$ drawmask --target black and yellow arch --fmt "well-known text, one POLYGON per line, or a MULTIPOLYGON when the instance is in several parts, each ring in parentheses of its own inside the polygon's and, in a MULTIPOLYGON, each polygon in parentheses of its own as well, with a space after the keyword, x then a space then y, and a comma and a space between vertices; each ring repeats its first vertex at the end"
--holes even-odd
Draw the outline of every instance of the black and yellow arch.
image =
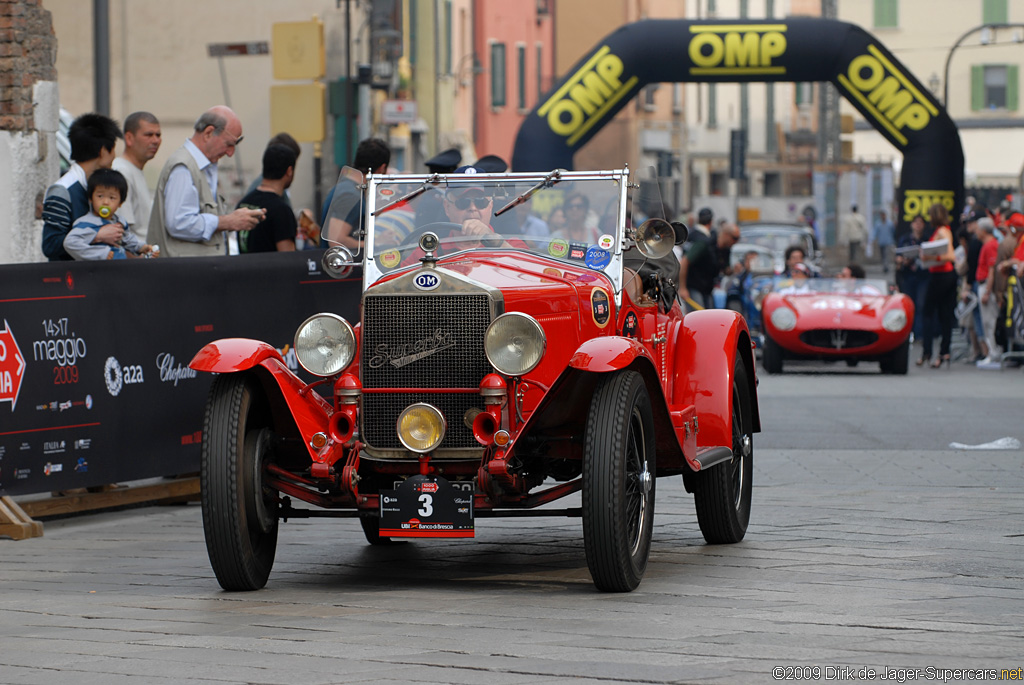
POLYGON ((962 206, 964 158, 958 130, 941 104, 899 63, 877 39, 856 25, 828 19, 794 18, 782 20, 736 21, 647 20, 623 26, 598 43, 526 118, 517 135, 511 166, 518 172, 572 167, 573 155, 647 84, 662 82, 703 82, 830 81, 904 156, 898 199, 900 229, 904 228, 916 214, 926 215, 929 205, 941 201, 955 217, 962 206))

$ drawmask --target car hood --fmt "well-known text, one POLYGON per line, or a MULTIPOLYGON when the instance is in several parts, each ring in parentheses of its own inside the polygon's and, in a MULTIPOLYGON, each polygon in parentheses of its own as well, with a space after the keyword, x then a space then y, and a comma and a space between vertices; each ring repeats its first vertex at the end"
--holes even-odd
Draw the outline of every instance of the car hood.
POLYGON ((529 311, 542 314, 578 311, 581 296, 589 297, 590 290, 596 285, 610 290, 609 281, 602 275, 588 269, 551 261, 523 253, 486 253, 438 261, 438 267, 456 272, 476 282, 502 290, 507 310, 529 311))
POLYGON ((842 313, 844 317, 848 315, 854 320, 863 319, 869 319, 873 320, 879 316, 886 304, 886 295, 865 295, 861 296, 829 293, 818 293, 803 295, 776 295, 796 312, 800 319, 811 319, 827 315, 831 319, 837 313, 842 313))

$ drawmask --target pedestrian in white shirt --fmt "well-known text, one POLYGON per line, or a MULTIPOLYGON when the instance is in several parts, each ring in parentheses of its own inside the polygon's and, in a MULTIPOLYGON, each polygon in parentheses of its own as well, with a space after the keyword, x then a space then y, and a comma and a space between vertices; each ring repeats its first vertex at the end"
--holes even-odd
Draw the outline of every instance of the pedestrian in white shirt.
POLYGON ((128 184, 128 194, 120 212, 121 218, 130 226, 130 230, 143 240, 146 238, 153 201, 153 197, 143 172, 145 165, 154 158, 160 147, 162 139, 161 127, 157 118, 151 113, 144 111, 129 114, 124 123, 124 152, 114 160, 112 167, 124 176, 128 184))

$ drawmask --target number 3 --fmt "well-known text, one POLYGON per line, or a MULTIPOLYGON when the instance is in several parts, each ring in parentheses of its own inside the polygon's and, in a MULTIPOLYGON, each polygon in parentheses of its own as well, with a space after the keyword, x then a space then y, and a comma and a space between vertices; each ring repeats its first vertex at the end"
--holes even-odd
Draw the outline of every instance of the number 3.
POLYGON ((432 496, 429 494, 420 494, 419 501, 422 505, 417 514, 424 517, 430 517, 433 511, 432 502, 432 496))

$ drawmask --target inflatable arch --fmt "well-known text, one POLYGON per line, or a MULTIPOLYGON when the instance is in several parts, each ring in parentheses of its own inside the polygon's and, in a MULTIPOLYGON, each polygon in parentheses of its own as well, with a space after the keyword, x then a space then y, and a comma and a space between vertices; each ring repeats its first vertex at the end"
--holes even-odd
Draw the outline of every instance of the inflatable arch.
POLYGON ((515 142, 512 166, 518 172, 572 167, 573 155, 647 84, 662 82, 795 82, 830 81, 872 125, 904 155, 900 187, 897 192, 899 231, 907 230, 914 215, 927 215, 928 206, 938 201, 945 205, 956 222, 963 200, 963 152, 957 128, 940 103, 872 35, 853 24, 828 19, 794 18, 782 20, 647 20, 625 25, 607 36, 564 77, 523 121, 515 142))

